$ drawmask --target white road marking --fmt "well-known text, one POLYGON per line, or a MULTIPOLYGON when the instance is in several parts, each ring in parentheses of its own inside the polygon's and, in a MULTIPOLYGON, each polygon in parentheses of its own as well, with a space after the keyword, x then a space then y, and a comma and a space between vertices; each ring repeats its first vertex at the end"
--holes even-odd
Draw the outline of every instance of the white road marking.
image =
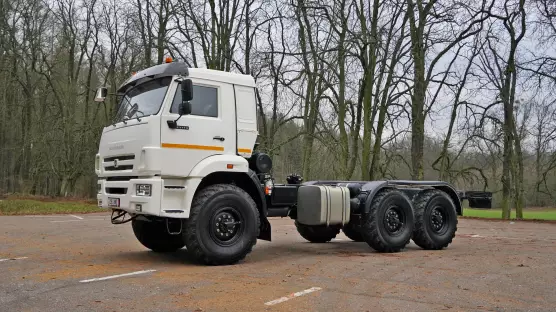
POLYGON ((70 215, 70 216, 80 220, 83 220, 83 218, 75 215, 70 215))
POLYGON ((64 218, 68 216, 66 215, 26 215, 22 217, 33 218, 64 218))
POLYGON ((144 271, 139 271, 128 273, 110 276, 99 278, 95 278, 86 280, 82 280, 79 282, 84 283, 85 283, 97 281, 101 281, 111 279, 122 277, 130 276, 148 273, 157 271, 155 270, 142 270, 144 271))
POLYGON ((273 300, 265 303, 265 305, 269 306, 273 305, 287 301, 296 297, 302 296, 316 291, 321 290, 321 288, 319 287, 312 287, 312 288, 304 290, 299 292, 293 293, 287 296, 279 298, 280 299, 273 300))
POLYGON ((15 257, 17 258, 12 258, 0 259, 0 262, 8 261, 17 260, 27 259, 29 257, 15 257))
POLYGON ((462 237, 475 238, 496 239, 505 239, 509 240, 528 241, 535 240, 542 241, 553 241, 556 239, 547 238, 527 237, 516 237, 496 236, 486 236, 475 234, 460 234, 458 235, 462 237))
POLYGON ((65 220, 49 221, 52 223, 57 223, 74 222, 78 222, 95 221, 104 221, 107 219, 90 219, 84 220, 85 219, 81 220, 65 220))

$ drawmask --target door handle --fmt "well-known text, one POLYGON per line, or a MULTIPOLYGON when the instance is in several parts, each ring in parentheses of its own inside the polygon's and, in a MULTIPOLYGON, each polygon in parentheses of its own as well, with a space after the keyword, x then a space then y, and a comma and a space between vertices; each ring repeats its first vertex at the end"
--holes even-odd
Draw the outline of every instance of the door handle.
POLYGON ((225 138, 218 136, 213 137, 214 140, 218 140, 223 141, 225 140, 225 138))

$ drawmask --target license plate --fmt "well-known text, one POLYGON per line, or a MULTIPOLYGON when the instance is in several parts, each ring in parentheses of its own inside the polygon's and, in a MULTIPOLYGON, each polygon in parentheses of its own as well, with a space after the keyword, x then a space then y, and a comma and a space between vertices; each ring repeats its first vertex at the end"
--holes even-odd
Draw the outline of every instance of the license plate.
POLYGON ((111 207, 119 207, 120 205, 120 199, 118 198, 108 198, 108 206, 111 207))

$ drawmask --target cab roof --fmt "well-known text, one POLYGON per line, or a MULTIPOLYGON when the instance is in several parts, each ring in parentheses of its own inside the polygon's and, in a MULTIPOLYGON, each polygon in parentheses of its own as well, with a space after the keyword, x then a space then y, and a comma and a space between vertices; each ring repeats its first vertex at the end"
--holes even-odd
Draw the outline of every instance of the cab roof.
POLYGON ((177 75, 210 80, 252 87, 256 86, 254 78, 249 75, 240 74, 216 70, 200 68, 188 68, 185 62, 170 62, 156 65, 140 71, 130 77, 118 88, 117 92, 122 94, 137 85, 150 80, 165 77, 177 75))

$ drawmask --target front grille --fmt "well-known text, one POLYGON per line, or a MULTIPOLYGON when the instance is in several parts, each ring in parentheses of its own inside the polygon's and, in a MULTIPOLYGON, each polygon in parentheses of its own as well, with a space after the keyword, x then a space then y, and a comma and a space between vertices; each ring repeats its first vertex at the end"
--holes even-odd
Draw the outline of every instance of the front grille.
POLYGON ((133 160, 135 159, 135 155, 133 154, 129 155, 113 156, 104 158, 104 162, 112 162, 117 159, 118 161, 129 160, 133 160))
POLYGON ((117 167, 113 166, 109 166, 105 167, 105 170, 108 171, 116 171, 127 170, 131 170, 133 169, 133 165, 120 165, 117 167))
POLYGON ((105 157, 103 162, 104 170, 110 172, 118 171, 133 170, 134 168, 133 162, 135 158, 135 154, 129 154, 125 155, 122 155, 105 157))

